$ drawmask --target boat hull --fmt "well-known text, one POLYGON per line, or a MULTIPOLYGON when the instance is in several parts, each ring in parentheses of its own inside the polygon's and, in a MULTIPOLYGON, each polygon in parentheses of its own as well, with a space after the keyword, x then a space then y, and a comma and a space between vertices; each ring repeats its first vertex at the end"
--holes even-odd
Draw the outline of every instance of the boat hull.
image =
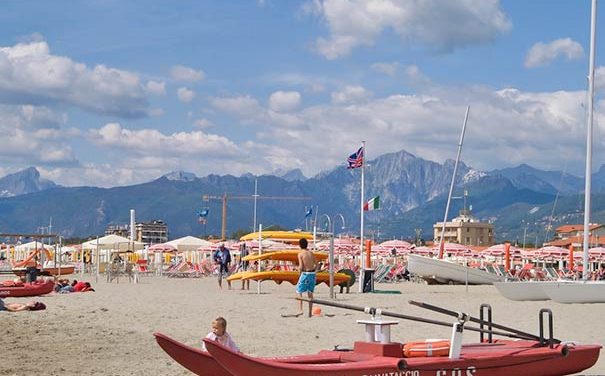
POLYGON ((558 345, 551 349, 547 347, 539 347, 536 342, 528 341, 504 341, 500 343, 484 343, 464 346, 461 357, 457 359, 441 357, 402 358, 351 352, 341 352, 339 361, 333 363, 297 364, 280 362, 274 359, 257 358, 233 351, 213 341, 204 340, 208 350, 219 364, 235 376, 252 376, 256 375, 271 376, 374 376, 385 375, 410 376, 461 375, 486 376, 553 376, 573 374, 591 367, 597 361, 601 347, 597 345, 580 346, 569 348, 564 345, 558 345))
POLYGON ((543 289, 550 299, 556 302, 568 304, 581 303, 605 303, 605 281, 568 281, 564 282, 554 282, 543 286, 543 289))
MULTIPOLYGON (((220 365, 209 353, 193 347, 181 343, 161 333, 154 333, 157 342, 166 353, 181 365, 197 375, 206 376, 231 376, 233 375, 220 365)), ((286 363, 296 363, 300 364, 315 363, 326 363, 335 362, 340 359, 338 352, 328 351, 323 351, 317 354, 293 356, 266 358, 275 361, 286 363)))
POLYGON ((26 283, 21 286, 0 286, 0 298, 11 297, 23 297, 44 295, 49 293, 53 291, 54 287, 54 281, 50 280, 45 281, 38 281, 31 283, 26 283))
MULTIPOLYGON (((260 272, 242 272, 236 273, 228 277, 227 280, 231 281, 236 280, 248 280, 263 281, 270 280, 279 284, 282 282, 288 282, 294 285, 297 284, 300 274, 298 271, 262 271, 260 272)), ((334 286, 349 281, 351 277, 349 275, 342 273, 334 273, 334 286)), ((318 272, 316 275, 316 284, 325 283, 329 285, 329 273, 325 272, 318 272)))
POLYGON ((463 284, 467 283, 476 285, 481 284, 490 284, 503 280, 500 276, 478 269, 447 261, 411 254, 408 257, 408 270, 412 273, 427 279, 435 280, 439 283, 459 283, 463 284))
MULTIPOLYGON (((52 276, 63 275, 68 275, 73 274, 75 270, 75 266, 71 265, 69 266, 53 267, 39 268, 40 272, 40 275, 48 275, 52 276)), ((27 268, 13 268, 12 271, 14 275, 21 276, 25 276, 27 268)))
POLYGON ((538 281, 512 281, 510 282, 494 282, 493 284, 500 293, 503 296, 508 299, 518 301, 542 301, 549 300, 550 298, 543 288, 544 285, 549 284, 554 282, 538 281))

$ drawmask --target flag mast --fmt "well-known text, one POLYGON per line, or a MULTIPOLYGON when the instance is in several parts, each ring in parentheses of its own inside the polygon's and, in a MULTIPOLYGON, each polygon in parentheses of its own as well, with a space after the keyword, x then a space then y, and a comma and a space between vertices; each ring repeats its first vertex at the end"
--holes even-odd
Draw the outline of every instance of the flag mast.
POLYGON ((366 155, 365 146, 366 141, 362 141, 362 154, 361 177, 361 190, 360 194, 361 198, 360 203, 360 256, 359 261, 360 265, 359 288, 359 292, 362 293, 363 291, 363 284, 364 272, 365 266, 363 262, 364 248, 364 203, 365 205, 364 196, 364 183, 365 161, 365 153, 366 155))

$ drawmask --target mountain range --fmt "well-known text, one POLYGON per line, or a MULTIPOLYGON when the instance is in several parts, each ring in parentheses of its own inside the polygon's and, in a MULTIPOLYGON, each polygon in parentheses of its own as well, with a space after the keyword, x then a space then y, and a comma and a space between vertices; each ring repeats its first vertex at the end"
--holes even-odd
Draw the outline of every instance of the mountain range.
MULTIPOLYGON (((170 239, 186 235, 219 236, 221 231, 221 212, 223 196, 227 196, 227 235, 239 231, 252 231, 255 215, 264 228, 277 225, 288 228, 305 228, 311 222, 304 216, 311 206, 321 228, 325 223, 321 215, 327 213, 335 222, 337 213, 345 218, 344 231, 339 220, 335 225, 336 233, 346 232, 355 234, 359 233, 360 170, 338 167, 307 179, 300 170, 282 171, 275 175, 252 176, 210 175, 201 178, 183 171, 172 172, 150 182, 128 186, 108 188, 88 187, 63 187, 42 178, 34 167, 0 178, 0 233, 31 233, 52 222, 52 232, 67 237, 88 237, 102 234, 109 224, 129 224, 129 209, 135 209, 138 223, 159 219, 168 223, 170 239), (209 213, 206 224, 200 224, 196 213, 207 208, 209 213), (255 179, 258 187, 258 198, 255 205, 254 195, 255 179)), ((449 220, 466 205, 479 220, 493 222, 497 241, 509 240, 528 243, 542 242, 552 237, 554 228, 562 224, 582 224, 583 196, 583 179, 560 171, 543 171, 527 165, 492 171, 479 171, 460 162, 453 196, 460 197, 467 191, 466 199, 452 199, 449 220)), ((367 162, 365 176, 366 198, 380 196, 381 210, 365 213, 366 235, 381 238, 413 238, 419 233, 423 239, 432 239, 433 223, 442 221, 454 165, 452 159, 440 164, 417 157, 405 151, 382 155, 367 162)), ((605 189, 605 166, 593 175, 593 223, 605 219, 605 200, 600 199, 605 189)))

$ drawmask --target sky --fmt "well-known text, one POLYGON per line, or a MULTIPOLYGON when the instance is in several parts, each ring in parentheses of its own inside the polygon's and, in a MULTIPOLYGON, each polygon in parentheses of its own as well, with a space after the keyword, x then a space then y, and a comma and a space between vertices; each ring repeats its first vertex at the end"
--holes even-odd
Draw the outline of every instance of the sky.
MULTIPOLYGON (((590 0, 322 0, 288 1, 275 0, 191 1, 92 0, 88 1, 5 0, 0 15, 0 177, 34 165, 44 177, 62 185, 111 187, 147 182, 177 169, 203 175, 278 174, 298 168, 308 177, 346 164, 346 157, 366 141, 366 158, 373 159, 383 154, 404 150, 421 158, 441 163, 455 158, 466 107, 471 106, 461 159, 472 168, 488 171, 523 164, 585 176, 590 6, 590 0)), ((605 69, 601 64, 605 52, 597 42, 593 169, 605 163, 603 92, 605 69)), ((605 16, 602 6, 598 13, 598 22, 605 16)))

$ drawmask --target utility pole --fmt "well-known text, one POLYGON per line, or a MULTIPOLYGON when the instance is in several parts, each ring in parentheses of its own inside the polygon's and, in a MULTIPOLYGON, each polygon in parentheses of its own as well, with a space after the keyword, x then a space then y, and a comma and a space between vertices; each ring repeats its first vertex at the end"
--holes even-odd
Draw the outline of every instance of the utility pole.
MULTIPOLYGON (((221 231, 221 239, 226 241, 227 217, 227 201, 232 199, 241 200, 247 200, 252 199, 256 202, 257 199, 285 200, 308 200, 312 197, 304 196, 262 196, 257 194, 246 196, 231 196, 225 193, 221 196, 209 195, 203 195, 202 197, 203 201, 218 200, 222 201, 222 208, 221 231)), ((256 215, 254 217, 256 220, 256 215)))

